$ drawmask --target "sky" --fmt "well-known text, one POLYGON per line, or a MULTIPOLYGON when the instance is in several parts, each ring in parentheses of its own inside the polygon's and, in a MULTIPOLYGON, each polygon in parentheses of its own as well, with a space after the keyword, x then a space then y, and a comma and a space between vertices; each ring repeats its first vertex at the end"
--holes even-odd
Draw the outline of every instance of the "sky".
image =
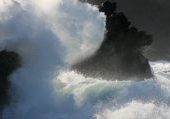
MULTIPOLYGON (((170 0, 109 0, 117 2, 118 10, 119 11, 124 12, 127 17, 132 23, 132 25, 134 25, 141 30, 145 30, 148 33, 153 35, 154 42, 153 40, 153 42, 152 47, 150 47, 148 52, 147 53, 147 57, 152 60, 153 59, 159 60, 170 59, 170 0)), ((86 0, 89 2, 93 4, 100 4, 100 3, 105 0, 86 0)))

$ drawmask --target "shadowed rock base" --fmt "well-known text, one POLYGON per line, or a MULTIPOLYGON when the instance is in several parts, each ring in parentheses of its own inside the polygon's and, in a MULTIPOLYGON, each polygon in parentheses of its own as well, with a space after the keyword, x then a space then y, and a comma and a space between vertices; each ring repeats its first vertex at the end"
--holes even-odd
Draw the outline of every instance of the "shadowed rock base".
MULTIPOLYGON (((17 69, 20 65, 20 57, 16 53, 4 50, 2 51, 0 51, 0 114, 1 114, 3 109, 5 105, 9 103, 10 101, 10 97, 8 92, 9 86, 10 88, 10 83, 8 77, 9 79, 10 74, 17 69)), ((1 117, 3 115, 0 115, 0 116, 1 117)))

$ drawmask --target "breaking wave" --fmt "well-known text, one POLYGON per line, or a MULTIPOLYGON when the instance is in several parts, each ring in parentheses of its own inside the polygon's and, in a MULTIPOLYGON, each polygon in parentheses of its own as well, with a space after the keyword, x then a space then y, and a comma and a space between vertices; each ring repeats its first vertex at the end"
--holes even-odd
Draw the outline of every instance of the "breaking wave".
POLYGON ((1 50, 7 50, 16 52, 21 56, 22 62, 22 66, 10 76, 11 86, 9 92, 12 97, 11 103, 3 110, 3 119, 85 119, 123 119, 127 118, 132 119, 168 119, 170 115, 170 70, 170 63, 165 61, 151 62, 152 67, 156 78, 139 82, 131 81, 107 81, 104 79, 96 79, 88 77, 85 77, 81 74, 69 70, 69 65, 93 54, 100 45, 103 39, 105 28, 105 19, 104 15, 98 12, 97 8, 86 3, 81 3, 76 0, 48 0, 48 2, 45 0, 0 0, 0 46, 1 50))

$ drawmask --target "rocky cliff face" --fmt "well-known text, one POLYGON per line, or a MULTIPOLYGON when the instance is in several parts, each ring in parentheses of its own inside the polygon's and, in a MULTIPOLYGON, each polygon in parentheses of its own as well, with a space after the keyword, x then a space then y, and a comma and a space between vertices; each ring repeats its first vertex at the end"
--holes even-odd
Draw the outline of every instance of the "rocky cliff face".
POLYGON ((12 72, 16 70, 20 65, 20 57, 16 53, 4 50, 2 51, 0 51, 0 112, 3 109, 4 105, 8 104, 10 99, 10 97, 8 93, 8 90, 10 86, 9 77, 11 73, 12 75, 12 72))
POLYGON ((99 11, 105 13, 106 17, 106 28, 105 37, 103 42, 99 49, 98 49, 94 55, 74 65, 73 66, 73 70, 74 69, 86 75, 86 76, 97 77, 104 77, 102 78, 113 80, 113 79, 120 80, 125 80, 128 78, 141 80, 152 77, 152 74, 150 66, 147 59, 142 55, 143 51, 146 47, 151 45, 152 41, 152 36, 148 34, 144 31, 140 31, 129 22, 126 17, 122 12, 117 12, 116 9, 117 8, 116 3, 112 3, 108 1, 106 1, 99 7, 99 11))

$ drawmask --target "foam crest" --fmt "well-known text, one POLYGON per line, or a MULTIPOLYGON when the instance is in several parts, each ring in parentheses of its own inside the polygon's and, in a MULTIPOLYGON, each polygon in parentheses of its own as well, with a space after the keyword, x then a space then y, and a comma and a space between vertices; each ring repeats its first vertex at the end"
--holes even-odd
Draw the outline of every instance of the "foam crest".
POLYGON ((65 112, 69 113, 75 106, 70 107, 70 109, 65 109, 68 107, 59 108, 66 104, 64 103, 69 103, 70 105, 74 102, 72 96, 62 102, 62 97, 58 96, 58 92, 55 92, 52 84, 52 80, 57 72, 72 62, 78 60, 78 57, 82 57, 79 55, 83 53, 83 57, 86 57, 96 50, 99 46, 103 38, 104 30, 104 18, 97 10, 97 9, 90 5, 81 3, 76 0, 68 0, 60 1, 52 0, 48 1, 42 0, 35 1, 31 0, 30 1, 20 0, 9 0, 9 5, 3 1, 2 4, 3 8, 2 13, 6 16, 10 16, 5 19, 0 20, 0 33, 1 37, 0 42, 0 47, 2 50, 4 49, 18 53, 21 57, 22 61, 22 65, 10 78, 11 82, 11 86, 10 93, 12 97, 11 105, 5 109, 4 114, 4 119, 25 119, 29 118, 33 119, 40 118, 40 119, 45 118, 51 119, 56 118, 62 116, 65 112), (88 36, 88 34, 93 34, 95 35, 88 36), (94 33, 90 30, 94 30, 94 33))
POLYGON ((114 119, 112 118, 121 119, 128 119, 126 118, 135 119, 168 119, 170 115, 169 116, 170 110, 169 112, 169 107, 165 106, 162 105, 162 106, 157 105, 153 103, 147 103, 135 102, 136 101, 132 102, 126 105, 125 106, 115 110, 114 109, 112 110, 106 110, 100 114, 96 115, 96 119, 114 119))
POLYGON ((6 107, 3 113, 3 118, 6 119, 83 119, 91 119, 95 118, 100 119, 118 118, 122 119, 127 118, 132 118, 151 119, 158 118, 169 119, 169 114, 170 97, 169 66, 170 66, 168 62, 157 62, 151 63, 157 80, 152 79, 140 82, 126 81, 108 81, 86 77, 76 72, 66 70, 67 65, 77 61, 92 54, 99 47, 104 35, 104 22, 105 18, 100 14, 96 8, 88 4, 78 2, 77 0, 64 0, 60 1, 56 0, 33 0, 0 0, 0 46, 1 50, 5 49, 16 52, 21 56, 22 62, 22 67, 19 69, 10 77, 11 85, 10 93, 12 97, 11 104, 6 107))

